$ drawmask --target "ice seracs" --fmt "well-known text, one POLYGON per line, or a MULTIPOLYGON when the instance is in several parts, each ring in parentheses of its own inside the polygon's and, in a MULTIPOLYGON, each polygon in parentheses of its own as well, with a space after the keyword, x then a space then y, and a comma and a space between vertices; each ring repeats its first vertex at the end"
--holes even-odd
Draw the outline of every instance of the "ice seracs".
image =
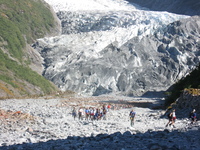
MULTIPOLYGON (((175 23, 168 26, 170 23, 189 17, 184 15, 178 15, 166 12, 158 12, 139 9, 126 1, 109 0, 101 1, 92 1, 87 0, 83 1, 48 1, 55 9, 58 17, 61 21, 62 27, 62 35, 55 37, 38 39, 35 47, 40 53, 44 59, 44 64, 43 76, 55 83, 62 91, 69 90, 74 91, 81 94, 96 95, 113 92, 122 92, 128 95, 141 95, 148 91, 166 90, 169 86, 182 77, 198 62, 198 58, 194 60, 195 54, 193 54, 197 48, 196 43, 190 43, 196 40, 187 40, 185 36, 180 36, 179 29, 181 24, 175 23), (190 50, 186 47, 188 41, 193 48, 190 50), (83 6, 79 5, 84 2, 83 6)), ((186 32, 191 30, 188 30, 183 27, 180 31, 184 31, 184 35, 189 35, 193 32, 186 32)), ((194 28, 194 32, 198 31, 194 28)))
POLYGON ((131 10, 135 10, 135 7, 127 2, 128 1, 122 0, 44 0, 51 5, 56 12, 61 11, 84 11, 82 10, 91 11, 103 11, 120 10, 127 10, 125 11, 131 10))

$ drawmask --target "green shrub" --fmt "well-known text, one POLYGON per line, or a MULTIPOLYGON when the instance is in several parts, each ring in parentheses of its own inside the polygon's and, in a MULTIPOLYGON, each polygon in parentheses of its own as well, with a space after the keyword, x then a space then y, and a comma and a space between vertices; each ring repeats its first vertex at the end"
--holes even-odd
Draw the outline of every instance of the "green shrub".
POLYGON ((182 91, 186 88, 188 89, 189 88, 200 88, 200 63, 191 73, 184 78, 180 80, 172 86, 172 87, 168 92, 168 93, 172 93, 166 98, 165 103, 165 105, 168 106, 172 103, 175 102, 175 101, 180 95, 182 91))

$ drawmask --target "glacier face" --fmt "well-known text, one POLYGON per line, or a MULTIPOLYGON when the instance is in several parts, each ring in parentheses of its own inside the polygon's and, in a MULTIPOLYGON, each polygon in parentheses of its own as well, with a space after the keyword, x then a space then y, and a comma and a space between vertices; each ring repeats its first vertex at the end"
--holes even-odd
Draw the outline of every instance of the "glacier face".
MULTIPOLYGON (((71 90, 81 94, 96 95, 112 92, 121 92, 128 95, 141 95, 148 91, 154 91, 165 90, 175 82, 182 77, 199 62, 199 58, 195 54, 198 49, 198 34, 191 40, 187 40, 188 36, 192 36, 190 32, 184 31, 185 29, 189 30, 191 27, 186 27, 170 24, 175 21, 189 17, 182 15, 178 15, 166 12, 156 12, 147 10, 130 4, 126 1, 122 0, 80 0, 73 1, 69 0, 46 0, 54 9, 57 13, 58 18, 62 21, 62 35, 48 38, 38 39, 34 46, 40 53, 44 60, 44 68, 43 75, 54 83, 62 90, 71 90), (185 43, 190 45, 188 51, 184 50, 185 43), (179 27, 182 28, 183 35, 179 35, 179 27)), ((199 29, 197 25, 194 30, 199 29)))
POLYGON ((128 3, 130 2, 123 0, 45 0, 48 4, 52 6, 55 11, 55 12, 64 11, 68 11, 72 12, 77 11, 104 11, 118 10, 116 11, 123 10, 134 10, 136 9, 134 8, 138 6, 134 6, 130 4, 128 3))

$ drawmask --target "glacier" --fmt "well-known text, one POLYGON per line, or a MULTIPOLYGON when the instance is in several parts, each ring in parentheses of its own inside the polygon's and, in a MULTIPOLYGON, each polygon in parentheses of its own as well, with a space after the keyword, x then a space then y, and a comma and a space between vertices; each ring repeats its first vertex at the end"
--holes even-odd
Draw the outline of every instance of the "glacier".
POLYGON ((165 57, 155 50, 165 51, 166 47, 162 48, 160 42, 155 40, 147 40, 147 37, 152 37, 162 38, 169 24, 179 20, 189 18, 189 16, 183 15, 179 15, 167 12, 155 12, 123 0, 78 0, 74 1, 70 0, 44 0, 52 6, 61 22, 62 26, 62 34, 54 37, 47 37, 37 40, 33 47, 39 52, 43 58, 43 76, 50 80, 59 87, 62 91, 71 90, 81 94, 96 95, 113 92, 121 92, 130 95, 141 95, 148 91, 166 90, 175 82, 186 74, 196 64, 190 66, 186 66, 189 57, 194 57, 194 55, 182 52, 177 48, 173 48, 176 42, 172 40, 168 45, 169 49, 165 57), (167 69, 166 62, 176 67, 167 69), (176 51, 176 56, 172 54, 168 59, 170 51, 172 52, 176 51), (148 42, 151 42, 148 49, 148 42), (144 43, 142 47, 140 43, 144 43), (162 57, 162 62, 159 58, 162 57))
POLYGON ((136 6, 131 5, 128 1, 122 0, 45 0, 48 4, 52 6, 55 11, 55 12, 64 11, 72 11, 70 12, 79 11, 92 11, 90 10, 97 11, 101 11, 122 10, 128 10, 126 9, 135 10, 135 9, 136 6))

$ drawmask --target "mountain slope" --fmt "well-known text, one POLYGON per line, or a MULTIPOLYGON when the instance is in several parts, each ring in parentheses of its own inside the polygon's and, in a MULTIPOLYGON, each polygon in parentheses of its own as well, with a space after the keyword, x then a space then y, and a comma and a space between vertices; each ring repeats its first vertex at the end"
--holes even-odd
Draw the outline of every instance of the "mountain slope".
POLYGON ((33 64, 35 58, 42 59, 29 45, 37 38, 49 35, 53 35, 58 34, 60 26, 58 21, 56 21, 55 15, 52 14, 52 10, 49 5, 39 0, 38 1, 22 0, 17 1, 13 0, 9 1, 5 0, 1 0, 0 3, 0 56, 0 88, 1 98, 12 97, 18 97, 30 95, 38 95, 48 93, 53 91, 57 88, 55 86, 43 77, 35 72, 35 71, 31 70, 29 66, 34 66, 36 71, 39 72, 40 67, 42 71, 41 63, 40 66, 33 64))
MULTIPOLYGON (((183 78, 177 82, 168 89, 168 95, 166 99, 165 105, 168 106, 172 103, 176 101, 180 96, 183 93, 184 89, 190 89, 187 91, 192 91, 188 93, 192 94, 190 95, 188 99, 183 99, 187 101, 187 103, 189 103, 192 101, 189 99, 193 99, 194 96, 195 97, 199 96, 199 92, 195 92, 198 91, 194 89, 200 89, 200 63, 195 69, 184 78, 183 78), (191 95, 193 95, 193 97, 192 97, 191 95)), ((194 105, 197 103, 193 103, 194 105)))
POLYGON ((130 2, 130 3, 134 3, 139 5, 143 7, 149 8, 150 10, 159 11, 166 11, 178 14, 191 15, 189 16, 200 15, 200 1, 198 0, 126 0, 130 2))

